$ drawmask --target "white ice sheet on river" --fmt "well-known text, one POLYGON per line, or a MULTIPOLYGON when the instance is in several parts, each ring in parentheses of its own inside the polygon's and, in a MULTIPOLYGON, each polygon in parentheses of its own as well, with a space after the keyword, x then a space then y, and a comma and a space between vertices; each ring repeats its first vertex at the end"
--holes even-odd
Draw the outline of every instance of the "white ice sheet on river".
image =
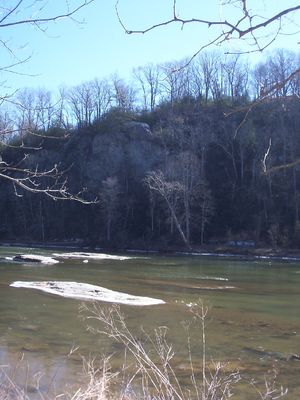
POLYGON ((117 260, 121 261, 135 258, 137 257, 125 256, 121 256, 113 255, 102 253, 98 253, 78 252, 71 252, 69 253, 53 253, 53 256, 58 258, 77 259, 85 259, 102 260, 106 259, 113 260, 117 260))
POLYGON ((47 256, 38 255, 34 254, 19 254, 21 255, 16 255, 12 257, 6 257, 7 260, 21 262, 28 262, 28 263, 32 262, 46 264, 54 264, 59 263, 59 261, 54 259, 54 258, 47 256))
POLYGON ((84 283, 74 282, 48 281, 33 282, 19 281, 15 281, 10 286, 18 288, 26 288, 39 290, 56 295, 65 297, 85 300, 100 301, 123 304, 139 306, 144 306, 162 304, 166 303, 163 300, 140 296, 136 296, 111 290, 98 286, 84 283))

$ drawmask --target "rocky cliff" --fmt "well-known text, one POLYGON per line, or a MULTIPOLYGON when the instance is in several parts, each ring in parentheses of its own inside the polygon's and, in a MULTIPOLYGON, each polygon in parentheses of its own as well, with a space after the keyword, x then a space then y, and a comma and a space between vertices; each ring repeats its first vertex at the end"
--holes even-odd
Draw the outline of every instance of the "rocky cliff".
POLYGON ((101 186, 104 179, 113 176, 118 178, 121 183, 127 180, 141 180, 145 177, 146 173, 154 169, 160 168, 164 159, 164 150, 160 140, 151 133, 149 125, 144 123, 134 122, 127 122, 115 131, 100 132, 94 131, 90 133, 78 131, 72 135, 69 141, 65 144, 62 157, 65 167, 72 165, 70 178, 71 182, 77 186, 82 185, 92 192, 96 192, 101 186))

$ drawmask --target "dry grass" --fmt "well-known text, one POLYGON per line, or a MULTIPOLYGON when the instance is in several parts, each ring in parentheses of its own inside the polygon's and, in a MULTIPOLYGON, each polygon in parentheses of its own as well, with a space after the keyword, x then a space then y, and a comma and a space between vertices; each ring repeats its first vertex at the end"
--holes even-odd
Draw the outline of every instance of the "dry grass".
POLYGON ((87 383, 85 387, 80 387, 74 394, 70 394, 67 398, 71 400, 105 400, 112 399, 111 387, 113 382, 116 378, 118 374, 112 374, 109 369, 108 359, 104 359, 101 363, 101 368, 98 367, 98 363, 94 360, 84 361, 83 371, 86 378, 87 383))
POLYGON ((27 364, 24 360, 22 355, 20 360, 13 367, 9 365, 0 365, 0 400, 30 400, 30 392, 39 392, 39 386, 41 377, 41 373, 34 374, 30 374, 29 366, 27 364), (22 387, 16 384, 20 375, 24 376, 24 383, 22 387))

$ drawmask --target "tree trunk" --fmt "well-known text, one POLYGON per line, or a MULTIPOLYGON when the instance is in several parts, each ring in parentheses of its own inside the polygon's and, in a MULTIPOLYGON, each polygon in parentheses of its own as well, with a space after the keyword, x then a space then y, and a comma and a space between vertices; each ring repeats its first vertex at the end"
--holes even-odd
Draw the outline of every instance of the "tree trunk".
POLYGON ((174 210, 171 204, 166 196, 164 196, 174 221, 176 227, 182 239, 188 250, 191 250, 190 244, 181 227, 174 210))

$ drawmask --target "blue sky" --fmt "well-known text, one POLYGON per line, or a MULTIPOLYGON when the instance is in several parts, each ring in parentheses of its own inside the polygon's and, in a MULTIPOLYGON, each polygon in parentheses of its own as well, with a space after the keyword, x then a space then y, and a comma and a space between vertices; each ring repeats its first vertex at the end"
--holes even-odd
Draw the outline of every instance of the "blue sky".
MULTIPOLYGON (((212 37, 213 30, 200 25, 187 25, 182 31, 179 25, 174 25, 162 28, 144 35, 126 35, 117 18, 114 0, 95 0, 92 4, 81 10, 77 16, 79 20, 85 19, 85 24, 79 24, 67 19, 48 24, 46 34, 30 26, 11 27, 1 31, 1 39, 8 39, 18 58, 32 57, 28 62, 19 66, 17 70, 23 75, 13 74, 2 74, 1 78, 7 88, 34 87, 43 87, 52 90, 62 85, 72 86, 96 77, 101 78, 117 73, 127 80, 133 68, 152 62, 158 64, 190 56, 202 45, 212 37)), ((120 0, 119 9, 122 19, 130 30, 144 28, 161 20, 172 17, 172 0, 120 0)), ((218 19, 219 13, 218 0, 177 0, 180 17, 197 17, 218 19)), ((298 51, 299 34, 279 37, 275 47, 286 47, 293 50, 298 51)), ((277 11, 274 7, 279 7, 280 2, 272 0, 249 0, 250 7, 266 7, 270 15, 277 11)), ((58 1, 49 1, 47 7, 53 13, 57 12, 58 1)), ((2 64, 9 61, 8 54, 2 48, 0 55, 2 64)), ((299 1, 293 0, 285 0, 285 6, 296 5, 299 1)), ((297 26, 290 27, 290 33, 296 32, 297 26)), ((300 24, 300 15, 293 21, 300 24)), ((63 0, 59 0, 60 6, 65 4, 63 0)), ((254 61, 258 59, 257 55, 252 57, 254 61)), ((80 0, 71 0, 74 4, 80 0)), ((241 44, 231 43, 237 47, 241 44)), ((225 17, 230 17, 235 10, 231 10, 231 15, 225 17)))

